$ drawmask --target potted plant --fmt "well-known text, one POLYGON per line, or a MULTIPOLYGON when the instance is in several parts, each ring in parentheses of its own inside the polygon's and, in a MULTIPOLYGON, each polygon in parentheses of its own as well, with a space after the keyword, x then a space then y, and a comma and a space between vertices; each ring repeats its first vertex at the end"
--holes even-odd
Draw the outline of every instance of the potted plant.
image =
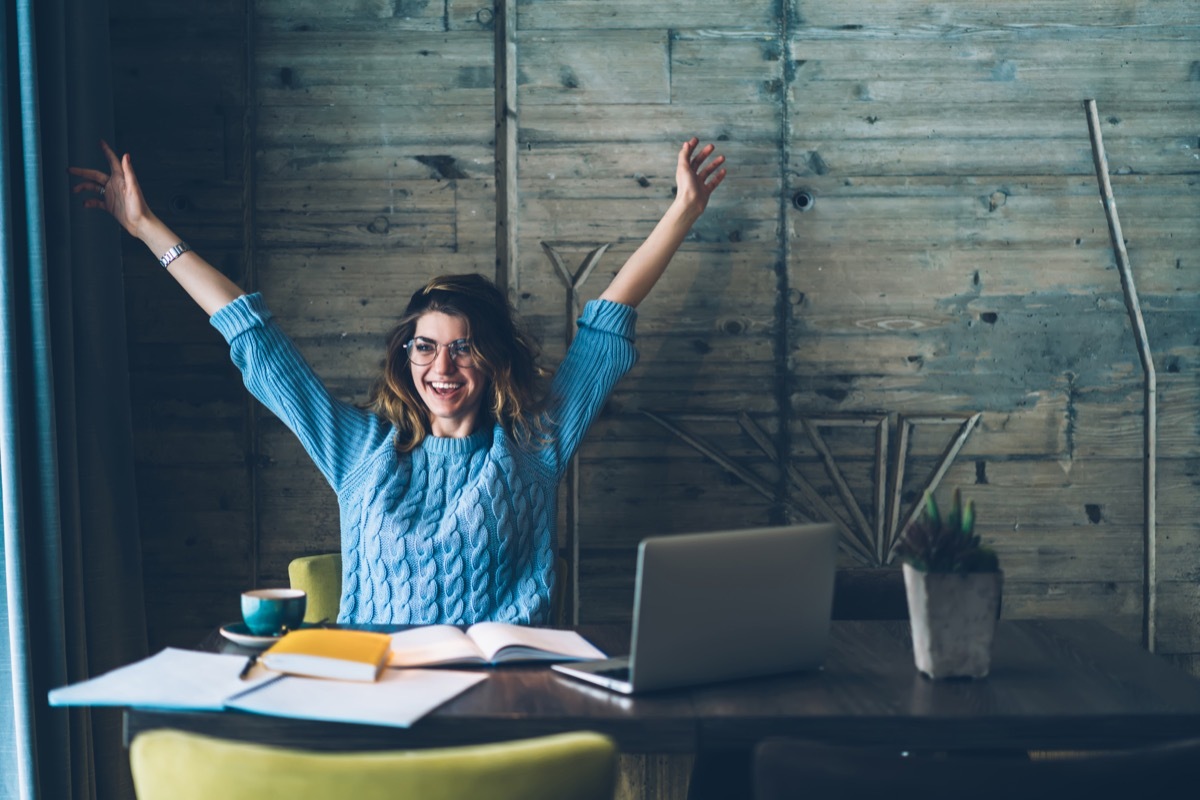
POLYGON ((960 492, 956 489, 952 511, 943 518, 931 493, 926 493, 922 512, 906 529, 897 546, 897 554, 901 557, 917 668, 930 678, 985 677, 989 671, 995 622, 999 615, 1003 575, 994 552, 981 544, 980 537, 974 533, 975 510, 972 501, 963 506, 960 492))

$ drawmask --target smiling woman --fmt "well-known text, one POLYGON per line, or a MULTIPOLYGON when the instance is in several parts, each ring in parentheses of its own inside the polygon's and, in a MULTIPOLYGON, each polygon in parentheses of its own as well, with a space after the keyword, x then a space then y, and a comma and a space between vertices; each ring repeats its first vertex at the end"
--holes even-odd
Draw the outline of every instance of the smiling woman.
POLYGON ((477 428, 481 409, 524 446, 534 441, 541 426, 537 379, 544 374, 537 364, 537 349, 534 341, 523 332, 507 299, 493 283, 476 274, 436 277, 412 296, 401 320, 388 337, 387 355, 383 373, 373 388, 370 399, 372 410, 392 420, 397 428, 396 446, 402 453, 416 448, 427 434, 446 437, 465 437, 477 428))
POLYGON ((228 343, 247 388, 294 432, 337 496, 341 513, 342 590, 339 623, 472 623, 489 620, 528 623, 548 622, 555 577, 556 486, 617 381, 634 365, 635 308, 654 286, 725 175, 722 157, 693 138, 681 144, 676 164, 676 198, 644 243, 629 258, 599 299, 585 305, 572 345, 545 393, 540 390, 536 346, 522 329, 505 294, 480 275, 437 276, 414 294, 388 341, 384 370, 373 386, 367 408, 355 407, 332 396, 273 318, 261 294, 246 294, 177 237, 146 205, 128 154, 121 159, 103 142, 108 171, 71 167, 86 207, 106 210, 130 233, 142 241, 209 316, 228 343))

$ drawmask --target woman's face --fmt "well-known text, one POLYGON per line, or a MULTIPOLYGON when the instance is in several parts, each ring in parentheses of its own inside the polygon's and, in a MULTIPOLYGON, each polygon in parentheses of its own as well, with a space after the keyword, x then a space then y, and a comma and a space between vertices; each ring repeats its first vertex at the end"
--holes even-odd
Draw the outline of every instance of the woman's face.
POLYGON ((456 363, 449 345, 460 340, 469 340, 470 334, 466 319, 431 310, 417 320, 414 337, 419 343, 410 353, 409 366, 415 387, 430 412, 432 434, 440 437, 463 438, 474 432, 478 423, 482 402, 487 390, 488 381, 482 371, 474 365, 466 366, 456 363), (414 363, 412 356, 425 360, 417 349, 426 351, 426 358, 431 346, 436 350, 432 362, 424 366, 414 363))

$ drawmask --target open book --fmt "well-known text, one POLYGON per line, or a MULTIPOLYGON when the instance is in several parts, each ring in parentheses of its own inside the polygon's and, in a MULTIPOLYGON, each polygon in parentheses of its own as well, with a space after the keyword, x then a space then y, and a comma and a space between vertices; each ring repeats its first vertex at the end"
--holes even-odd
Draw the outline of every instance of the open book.
POLYGON ((401 667, 456 665, 489 665, 518 662, 587 660, 606 658, 604 654, 575 631, 531 627, 505 623, 486 622, 473 625, 464 631, 452 625, 436 625, 419 627, 391 635, 392 640, 389 667, 401 667))

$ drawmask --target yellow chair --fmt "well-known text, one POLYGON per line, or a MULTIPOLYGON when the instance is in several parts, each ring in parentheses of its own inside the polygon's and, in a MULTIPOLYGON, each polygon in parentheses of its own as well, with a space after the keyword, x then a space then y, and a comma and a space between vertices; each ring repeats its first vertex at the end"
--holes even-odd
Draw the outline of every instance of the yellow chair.
MULTIPOLYGON (((288 568, 291 587, 304 590, 308 596, 304 622, 337 621, 341 592, 341 553, 331 553, 297 558, 291 561, 288 568)), ((552 602, 550 624, 563 628, 569 623, 566 619, 567 561, 559 556, 555 563, 556 581, 552 602)))
POLYGON ((237 800, 353 798, 357 800, 461 800, 612 800, 615 787, 616 749, 610 738, 591 732, 568 733, 501 743, 423 750, 339 753, 314 752, 223 740, 177 730, 163 729, 138 734, 129 750, 136 795, 139 800, 237 800))

